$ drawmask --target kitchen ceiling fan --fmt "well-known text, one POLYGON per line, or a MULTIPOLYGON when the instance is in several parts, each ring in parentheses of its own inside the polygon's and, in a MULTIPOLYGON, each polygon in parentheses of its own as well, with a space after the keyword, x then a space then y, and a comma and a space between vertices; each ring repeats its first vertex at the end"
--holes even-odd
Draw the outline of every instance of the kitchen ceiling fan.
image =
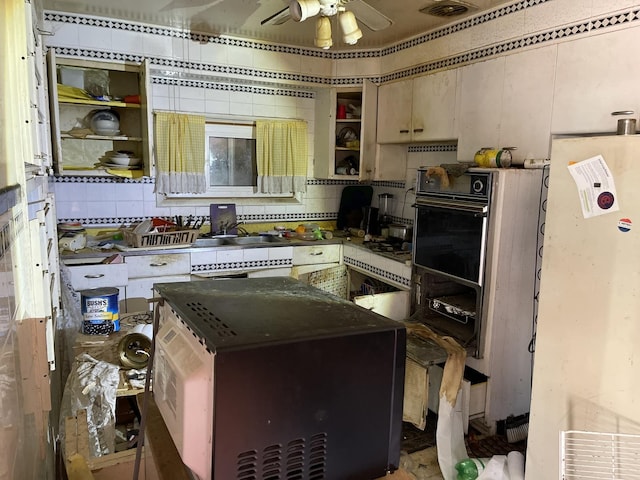
POLYGON ((331 27, 329 17, 337 16, 339 24, 342 30, 344 42, 353 46, 362 36, 362 32, 359 28, 357 21, 359 21, 373 31, 378 31, 390 26, 392 22, 389 18, 363 0, 290 0, 288 6, 262 21, 261 25, 280 25, 291 19, 297 22, 301 22, 317 15, 315 45, 328 50, 332 45, 331 27))

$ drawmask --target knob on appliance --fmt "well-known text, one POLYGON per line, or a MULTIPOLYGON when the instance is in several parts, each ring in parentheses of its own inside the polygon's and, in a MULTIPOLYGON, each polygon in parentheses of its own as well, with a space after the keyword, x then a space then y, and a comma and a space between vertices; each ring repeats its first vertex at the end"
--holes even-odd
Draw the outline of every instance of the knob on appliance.
POLYGON ((489 177, 483 176, 472 176, 471 181, 471 192, 469 193, 480 195, 487 195, 487 178, 489 177))

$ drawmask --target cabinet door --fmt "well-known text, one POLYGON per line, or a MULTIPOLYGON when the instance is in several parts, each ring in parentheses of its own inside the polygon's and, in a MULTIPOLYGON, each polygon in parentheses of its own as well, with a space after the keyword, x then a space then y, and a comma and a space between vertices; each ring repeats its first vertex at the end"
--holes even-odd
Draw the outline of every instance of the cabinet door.
POLYGON ((412 133, 412 141, 418 142, 423 141, 450 140, 456 138, 454 126, 456 98, 456 81, 457 71, 454 69, 418 77, 413 80, 412 133))
POLYGON ((505 57, 502 57, 466 66, 459 70, 462 78, 460 118, 457 123, 458 129, 458 161, 472 161, 476 151, 483 147, 490 147, 499 148, 503 146, 499 144, 501 123, 505 64, 505 57))
POLYGON ((535 159, 548 158, 550 154, 550 136, 554 97, 553 93, 555 80, 556 50, 555 46, 530 50, 506 57, 505 78, 500 136, 500 147, 509 146, 518 147, 512 154, 514 164, 523 164, 525 159, 535 159))
POLYGON ((153 289, 156 283, 164 283, 183 282, 190 281, 190 274, 183 275, 157 276, 156 277, 140 278, 133 279, 129 281, 125 289, 126 295, 126 311, 130 313, 132 312, 149 310, 153 309, 153 304, 146 301, 155 297, 153 289))
POLYGON ((364 79, 363 83, 361 120, 360 161, 359 181, 369 181, 374 179, 374 164, 376 156, 377 115, 378 87, 370 81, 364 79))
POLYGON ((378 88, 377 140, 378 143, 405 143, 411 141, 411 130, 412 84, 413 80, 407 80, 383 85, 378 88))
POLYGON ((634 110, 636 119, 640 108, 640 90, 637 85, 640 74, 640 64, 632 59, 637 58, 637 29, 619 29, 603 35, 595 35, 583 40, 557 44, 556 74, 554 85, 552 121, 551 132, 566 134, 581 134, 599 132, 615 133, 617 126, 617 118, 610 115, 614 111, 634 110), (604 68, 593 68, 600 63, 604 68))

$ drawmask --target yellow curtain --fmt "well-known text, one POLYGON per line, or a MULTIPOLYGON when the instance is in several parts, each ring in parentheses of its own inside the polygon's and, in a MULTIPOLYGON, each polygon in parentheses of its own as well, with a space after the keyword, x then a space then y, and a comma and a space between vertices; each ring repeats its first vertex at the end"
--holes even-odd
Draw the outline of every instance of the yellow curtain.
POLYGON ((207 189, 207 182, 205 170, 205 117, 165 112, 156 112, 155 117, 156 147, 156 179, 155 186, 156 192, 165 194, 176 193, 204 193, 207 189))
POLYGON ((307 123, 303 121, 258 120, 256 124, 256 152, 257 158, 258 192, 263 193, 289 193, 304 192, 306 188, 308 157, 308 146, 307 123))

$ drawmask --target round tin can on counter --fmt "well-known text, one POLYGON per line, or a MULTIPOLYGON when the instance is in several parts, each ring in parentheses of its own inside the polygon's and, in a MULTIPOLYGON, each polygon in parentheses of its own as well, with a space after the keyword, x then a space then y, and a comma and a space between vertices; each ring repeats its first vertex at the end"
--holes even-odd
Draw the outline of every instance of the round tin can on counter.
POLYGON ((82 324, 82 333, 93 335, 107 335, 120 329, 118 299, 118 289, 111 287, 81 290, 81 311, 83 319, 82 324))
POLYGON ((512 151, 517 149, 514 147, 505 147, 501 149, 498 149, 483 147, 474 155, 474 161, 479 167, 488 168, 507 168, 511 166, 512 160, 512 151))

